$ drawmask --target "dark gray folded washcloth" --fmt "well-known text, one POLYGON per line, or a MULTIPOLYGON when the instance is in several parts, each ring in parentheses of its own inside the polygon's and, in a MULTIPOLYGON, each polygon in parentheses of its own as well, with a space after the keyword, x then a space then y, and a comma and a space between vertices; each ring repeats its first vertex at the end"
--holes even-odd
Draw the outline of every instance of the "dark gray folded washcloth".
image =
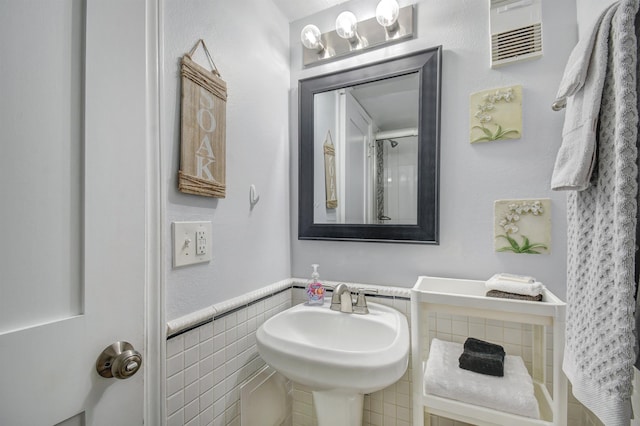
POLYGON ((464 350, 459 359, 459 367, 466 370, 472 371, 477 373, 500 377, 504 376, 504 361, 505 353, 503 347, 492 343, 473 338, 468 338, 464 344, 464 350))
POLYGON ((464 350, 474 352, 493 355, 494 354, 500 355, 504 359, 505 352, 503 347, 497 344, 485 341, 471 337, 468 337, 464 343, 464 350))
POLYGON ((540 294, 536 296, 523 295, 495 290, 491 290, 486 293, 487 298, 488 297, 504 298, 529 301, 542 301, 543 296, 540 294))

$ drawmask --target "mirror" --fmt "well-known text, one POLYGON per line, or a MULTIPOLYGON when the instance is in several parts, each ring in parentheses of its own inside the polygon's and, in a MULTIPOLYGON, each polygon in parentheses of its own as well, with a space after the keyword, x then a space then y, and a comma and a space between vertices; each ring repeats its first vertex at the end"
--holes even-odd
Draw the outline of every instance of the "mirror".
POLYGON ((417 224, 417 201, 419 78, 418 71, 408 74, 315 94, 314 105, 314 223, 367 224, 417 224), (327 156, 326 149, 333 151, 327 156))
POLYGON ((299 200, 299 239, 384 241, 438 244, 438 176, 441 46, 404 56, 330 74, 299 80, 300 117, 299 200))

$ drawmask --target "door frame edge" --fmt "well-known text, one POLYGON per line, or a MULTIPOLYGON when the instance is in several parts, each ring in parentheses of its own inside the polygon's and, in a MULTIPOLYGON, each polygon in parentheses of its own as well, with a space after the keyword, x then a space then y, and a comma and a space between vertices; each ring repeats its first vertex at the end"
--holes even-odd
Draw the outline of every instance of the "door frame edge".
POLYGON ((146 260, 145 271, 145 304, 144 323, 146 367, 144 371, 144 401, 143 422, 147 425, 166 425, 166 408, 163 402, 166 398, 164 361, 166 350, 166 335, 164 302, 165 280, 162 261, 164 257, 162 239, 164 228, 163 223, 165 200, 161 175, 162 171, 161 162, 162 157, 160 125, 161 121, 161 66, 160 68, 162 22, 161 18, 162 0, 145 0, 146 90, 146 137, 145 228, 145 256, 146 260))

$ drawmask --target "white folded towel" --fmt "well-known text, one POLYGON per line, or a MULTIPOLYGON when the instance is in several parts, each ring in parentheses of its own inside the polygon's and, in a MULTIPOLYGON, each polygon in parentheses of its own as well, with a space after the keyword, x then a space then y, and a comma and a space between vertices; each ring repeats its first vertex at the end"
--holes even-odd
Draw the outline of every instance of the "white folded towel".
POLYGON ((533 382, 527 370, 521 357, 508 355, 504 359, 504 376, 500 377, 484 375, 459 368, 458 359, 464 350, 463 344, 443 341, 434 338, 431 343, 429 356, 424 373, 424 389, 425 393, 532 418, 539 419, 538 403, 534 395, 533 382))
POLYGON ((515 281, 504 277, 503 274, 496 274, 484 283, 487 290, 496 290, 504 292, 535 297, 542 294, 545 288, 541 282, 536 281, 532 282, 528 281, 528 282, 515 281))
POLYGON ((508 281, 512 281, 522 283, 532 283, 536 282, 536 279, 530 276, 517 275, 508 273, 498 273, 500 274, 496 274, 491 278, 496 278, 500 280, 508 281))
POLYGON ((586 36, 580 39, 569 56, 559 88, 557 93, 555 102, 561 103, 581 89, 585 83, 590 61, 600 24, 606 13, 613 5, 613 4, 605 9, 597 18, 590 28, 586 33, 586 36))
POLYGON ((551 189, 556 190, 572 190, 581 191, 589 187, 596 156, 596 134, 607 64, 609 31, 611 26, 611 19, 619 4, 614 2, 600 17, 595 23, 588 36, 578 43, 571 54, 556 99, 556 103, 566 102, 566 109, 562 135, 562 143, 557 154, 551 181, 551 189))

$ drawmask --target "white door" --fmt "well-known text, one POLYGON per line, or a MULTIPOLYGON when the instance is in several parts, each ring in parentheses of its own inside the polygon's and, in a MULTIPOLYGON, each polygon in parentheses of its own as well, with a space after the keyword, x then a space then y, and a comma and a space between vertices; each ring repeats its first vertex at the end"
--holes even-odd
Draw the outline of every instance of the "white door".
POLYGON ((143 369, 127 380, 107 379, 98 376, 95 365, 99 353, 112 342, 127 341, 142 353, 144 348, 145 238, 145 141, 146 135, 145 2, 141 0, 0 0, 0 426, 76 425, 135 426, 143 424, 143 369))
POLYGON ((362 224, 373 223, 372 210, 371 206, 372 198, 371 194, 372 186, 371 168, 373 164, 372 149, 372 139, 373 123, 371 118, 348 90, 342 98, 344 103, 341 107, 344 112, 343 137, 341 141, 343 154, 338 176, 344 176, 339 185, 339 193, 344 194, 344 223, 355 224, 362 224))

